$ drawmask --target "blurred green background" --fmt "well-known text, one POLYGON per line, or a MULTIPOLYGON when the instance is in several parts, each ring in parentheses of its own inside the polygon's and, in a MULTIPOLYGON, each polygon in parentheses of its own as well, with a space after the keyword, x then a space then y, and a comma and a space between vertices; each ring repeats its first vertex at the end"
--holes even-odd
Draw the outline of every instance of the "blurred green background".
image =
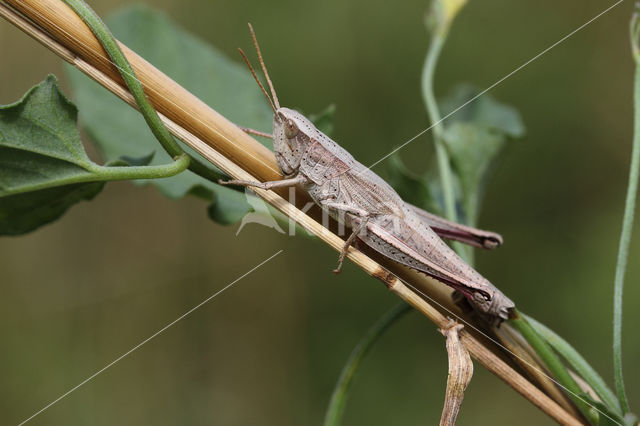
MULTIPOLYGON (((127 183, 111 183, 95 201, 74 206, 61 220, 24 237, 0 239, 0 378, 0 422, 11 425, 24 419, 280 249, 285 252, 34 419, 32 424, 158 424, 281 425, 320 424, 333 386, 348 355, 368 326, 397 301, 384 287, 348 263, 340 276, 333 276, 336 254, 319 242, 301 237, 291 238, 252 224, 235 237, 237 226, 224 227, 211 222, 200 199, 167 200, 151 187, 137 188, 127 183)), ((499 251, 478 254, 478 269, 529 313, 569 340, 611 384, 611 327, 613 278, 626 184, 632 133, 632 64, 627 34, 632 2, 625 2, 494 89, 491 95, 518 108, 527 127, 527 139, 509 144, 490 179, 481 219, 482 226, 500 232, 507 242, 499 251)), ((237 60, 236 47, 250 48, 246 23, 250 20, 256 29, 282 104, 309 112, 336 103, 335 139, 367 165, 428 126, 418 84, 428 39, 423 23, 427 2, 342 1, 146 1, 170 14, 177 22, 237 60)), ((600 1, 520 2, 471 0, 454 24, 436 76, 436 92, 441 95, 460 80, 485 88, 612 4, 600 1)), ((357 377, 344 422, 349 425, 437 424, 442 406, 447 370, 443 338, 426 319, 412 313, 383 337, 357 377)), ((0 104, 11 103, 50 72, 64 78, 58 58, 4 21, 0 21, 0 104)), ((459 418, 459 424, 552 424, 551 420, 478 365, 459 418)), ((640 410, 640 340, 633 325, 638 324, 640 225, 636 219, 625 289, 624 366, 632 409, 640 410)), ((414 170, 421 171, 432 157, 427 134, 406 147, 401 153, 414 170)), ((126 2, 94 0, 90 3, 103 16, 126 2)))

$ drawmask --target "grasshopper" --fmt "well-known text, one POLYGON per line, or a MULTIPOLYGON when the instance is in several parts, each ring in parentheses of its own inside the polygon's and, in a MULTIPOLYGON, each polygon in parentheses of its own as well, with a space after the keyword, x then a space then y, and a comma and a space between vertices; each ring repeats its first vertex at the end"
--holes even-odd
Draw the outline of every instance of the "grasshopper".
POLYGON ((354 159, 352 155, 319 130, 302 114, 289 108, 281 107, 261 53, 253 28, 248 24, 260 64, 271 93, 270 97, 243 51, 239 49, 253 76, 274 111, 272 135, 243 128, 247 132, 273 138, 277 163, 285 178, 279 181, 259 182, 232 180, 219 183, 260 188, 267 190, 278 187, 298 186, 304 189, 314 201, 332 217, 352 229, 339 256, 336 273, 340 271, 346 254, 353 243, 359 241, 392 260, 424 273, 453 288, 465 296, 476 309, 494 319, 507 319, 514 303, 492 284, 459 257, 440 237, 456 240, 479 247, 494 248, 503 242, 498 234, 461 225, 444 219, 404 202, 394 189, 375 173, 354 159))

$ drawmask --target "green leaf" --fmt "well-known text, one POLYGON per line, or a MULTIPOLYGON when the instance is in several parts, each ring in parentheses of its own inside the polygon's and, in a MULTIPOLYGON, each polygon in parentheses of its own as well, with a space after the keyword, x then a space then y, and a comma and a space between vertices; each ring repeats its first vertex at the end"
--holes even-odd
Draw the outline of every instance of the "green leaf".
POLYGON ((448 150, 453 168, 459 179, 462 191, 464 211, 471 226, 475 225, 480 202, 484 186, 485 178, 493 160, 500 151, 505 141, 504 136, 472 123, 456 122, 444 128, 443 138, 448 150))
POLYGON ((83 200, 90 200, 102 190, 105 182, 94 182, 90 183, 74 184, 4 197, 0 197, 0 235, 20 235, 32 231, 41 226, 56 220, 61 216, 73 205, 83 200))
MULTIPOLYGON (((121 10, 105 20, 115 36, 188 90, 222 114, 239 125, 267 132, 271 132, 272 112, 246 68, 195 37, 175 24, 164 14, 142 5, 134 5, 121 10)), ((152 164, 163 164, 169 161, 168 155, 162 151, 139 113, 126 105, 110 93, 75 69, 69 66, 67 71, 74 94, 81 111, 80 117, 84 127, 106 159, 111 160, 122 156, 143 157, 156 152, 152 164)), ((239 201, 234 192, 206 180, 188 171, 172 178, 152 181, 167 197, 179 198, 189 194, 195 194, 215 204, 211 209, 216 210, 221 206, 237 205, 239 201)), ((220 213, 210 216, 227 224, 237 213, 224 214, 220 213)), ((184 145, 184 149, 195 157, 200 156, 184 145)), ((246 203, 240 210, 248 211, 249 207, 246 203)), ((270 147, 271 141, 260 141, 270 147)))
POLYGON ((462 84, 457 86, 443 99, 439 103, 443 118, 458 108, 460 109, 445 120, 445 124, 453 122, 459 122, 474 123, 480 126, 497 132, 513 138, 519 138, 524 136, 525 132, 525 128, 519 113, 515 108, 499 102, 495 100, 489 95, 485 93, 478 97, 477 96, 481 94, 479 90, 467 84, 462 84))
POLYGON ((328 136, 332 135, 334 128, 334 118, 336 109, 334 104, 331 104, 323 110, 318 113, 314 114, 309 114, 308 118, 316 127, 319 130, 328 136))
POLYGON ((0 197, 34 190, 49 186, 53 182, 63 181, 87 174, 87 169, 92 164, 84 150, 75 126, 77 114, 76 108, 60 91, 55 77, 50 75, 45 81, 29 90, 22 99, 12 104, 0 107, 0 197))
POLYGON ((524 127, 517 111, 509 106, 499 103, 486 94, 474 99, 480 93, 466 84, 457 88, 440 103, 444 116, 459 108, 461 108, 446 119, 445 129, 442 136, 448 151, 451 163, 460 185, 462 206, 468 222, 472 226, 476 224, 485 183, 492 164, 509 138, 524 136, 524 127))
POLYGON ((19 235, 33 230, 60 217, 68 208, 79 201, 92 199, 104 186, 103 182, 85 182, 99 179, 99 171, 92 170, 94 165, 84 151, 76 126, 77 111, 74 105, 61 93, 56 78, 50 74, 43 82, 29 90, 22 99, 10 105, 0 106, 0 235, 19 235))
POLYGON ((234 191, 227 188, 222 188, 225 192, 212 193, 213 202, 209 206, 207 210, 209 217, 216 222, 225 225, 232 224, 237 222, 242 219, 245 215, 253 210, 246 200, 248 196, 243 192, 234 191))
POLYGON ((77 109, 61 92, 55 77, 50 75, 43 82, 29 90, 22 99, 15 103, 0 107, 0 235, 17 235, 31 231, 58 218, 72 205, 82 200, 89 200, 99 193, 105 181, 142 178, 152 179, 174 175, 184 170, 188 165, 188 158, 184 157, 167 165, 149 167, 145 166, 126 167, 131 163, 142 164, 151 160, 150 156, 135 160, 118 159, 103 167, 91 161, 84 150, 76 125, 77 119, 77 109))

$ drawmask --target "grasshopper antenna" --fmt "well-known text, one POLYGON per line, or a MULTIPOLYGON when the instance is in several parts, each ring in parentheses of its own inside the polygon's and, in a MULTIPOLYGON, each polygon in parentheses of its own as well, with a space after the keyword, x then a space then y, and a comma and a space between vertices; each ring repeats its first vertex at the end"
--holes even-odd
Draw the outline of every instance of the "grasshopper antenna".
POLYGON ((277 110, 276 107, 267 92, 263 85, 258 78, 256 73, 254 69, 249 61, 247 57, 241 48, 238 48, 239 51, 247 65, 252 75, 267 99, 270 105, 274 112, 275 114, 277 110))
POLYGON ((280 105, 272 82, 270 78, 265 64, 262 55, 255 33, 251 23, 248 24, 250 31, 259 60, 262 69, 268 84, 276 107, 279 109, 280 105))

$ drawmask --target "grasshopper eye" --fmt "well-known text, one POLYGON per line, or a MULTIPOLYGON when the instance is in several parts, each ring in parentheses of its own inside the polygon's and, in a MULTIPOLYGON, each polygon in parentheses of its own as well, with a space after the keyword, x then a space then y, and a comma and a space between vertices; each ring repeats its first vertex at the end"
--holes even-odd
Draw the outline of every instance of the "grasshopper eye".
POLYGON ((284 127, 285 136, 289 139, 293 138, 298 134, 299 130, 297 126, 293 121, 289 119, 290 120, 286 120, 284 127))
POLYGON ((477 291, 473 293, 473 297, 477 302, 481 303, 485 302, 489 302, 491 299, 491 297, 483 292, 479 291, 477 291))

